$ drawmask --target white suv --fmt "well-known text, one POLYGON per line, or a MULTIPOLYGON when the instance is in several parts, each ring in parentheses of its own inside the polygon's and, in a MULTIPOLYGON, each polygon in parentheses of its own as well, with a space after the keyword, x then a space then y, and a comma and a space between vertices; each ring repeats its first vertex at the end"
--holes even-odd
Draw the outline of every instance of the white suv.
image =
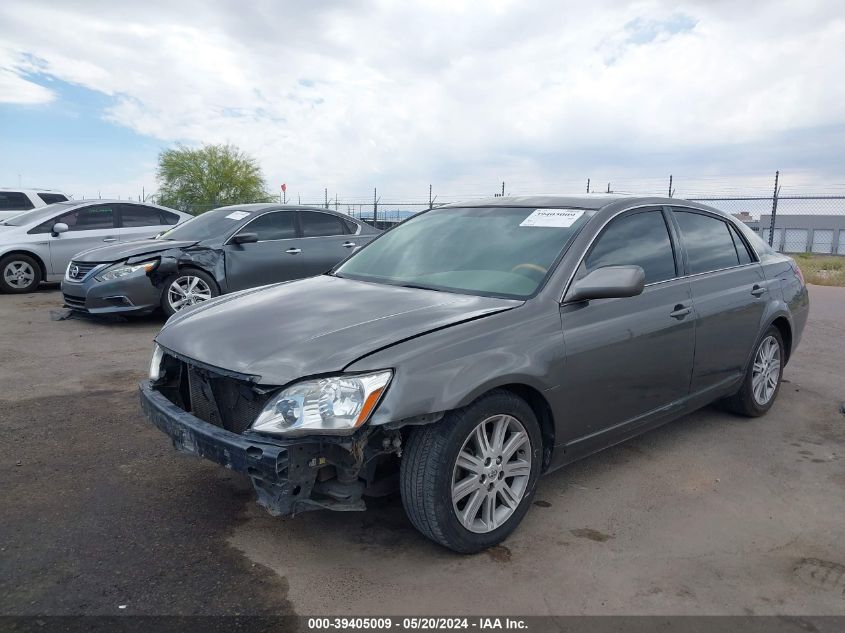
POLYGON ((64 193, 53 190, 43 189, 12 189, 0 188, 0 221, 4 220, 29 210, 58 202, 68 201, 68 197, 64 193))

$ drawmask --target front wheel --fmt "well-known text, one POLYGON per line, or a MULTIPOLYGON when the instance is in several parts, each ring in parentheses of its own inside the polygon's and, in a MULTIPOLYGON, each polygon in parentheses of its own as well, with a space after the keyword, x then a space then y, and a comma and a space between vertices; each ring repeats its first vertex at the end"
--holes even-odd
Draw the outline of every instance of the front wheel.
POLYGON ((463 409, 451 412, 436 424, 412 429, 406 442, 400 469, 400 483, 403 505, 412 524, 428 538, 457 552, 474 553, 502 542, 517 526, 529 508, 540 472, 542 459, 542 443, 539 424, 530 405, 509 391, 493 391, 463 409))
POLYGON ((751 363, 739 391, 725 401, 728 409, 737 413, 750 417, 757 417, 766 413, 772 406, 779 390, 785 359, 783 340, 779 330, 774 326, 770 326, 757 343, 751 363))
POLYGON ((164 283, 161 301, 162 309, 168 317, 185 308, 218 296, 219 292, 215 281, 206 272, 196 269, 183 269, 183 270, 167 278, 164 283))

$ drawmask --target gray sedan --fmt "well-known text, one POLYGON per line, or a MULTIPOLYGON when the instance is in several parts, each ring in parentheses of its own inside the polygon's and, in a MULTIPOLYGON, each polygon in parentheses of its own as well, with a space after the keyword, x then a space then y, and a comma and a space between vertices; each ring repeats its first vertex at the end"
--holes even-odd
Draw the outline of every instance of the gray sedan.
POLYGON ((765 415, 776 399, 784 366, 797 347, 808 315, 808 293, 793 260, 772 250, 742 223, 716 209, 676 199, 593 196, 500 198, 430 210, 385 233, 326 275, 257 289, 205 303, 171 319, 158 335, 148 380, 141 385, 142 408, 179 450, 209 459, 250 476, 260 504, 276 516, 312 509, 363 510, 365 497, 386 494, 398 485, 409 520, 427 537, 458 552, 475 552, 503 541, 528 511, 539 475, 653 428, 715 401, 744 416, 765 415))
POLYGON ((198 216, 151 239, 102 247, 76 254, 69 266, 62 287, 65 305, 75 310, 95 314, 141 315, 162 309, 167 316, 221 294, 282 281, 297 279, 323 273, 381 232, 345 215, 318 208, 282 206, 277 204, 247 204, 218 208, 198 216))
POLYGON ((110 200, 85 200, 60 202, 22 213, 0 222, 0 292, 19 293, 33 291, 41 281, 60 281, 71 259, 76 253, 106 244, 118 244, 153 236, 191 217, 175 210, 147 203, 135 203, 110 200))

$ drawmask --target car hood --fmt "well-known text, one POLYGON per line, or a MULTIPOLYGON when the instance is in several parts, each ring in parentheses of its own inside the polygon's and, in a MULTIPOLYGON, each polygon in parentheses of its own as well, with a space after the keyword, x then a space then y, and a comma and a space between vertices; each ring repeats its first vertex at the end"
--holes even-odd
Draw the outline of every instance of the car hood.
POLYGON ((207 365, 257 377, 259 384, 283 385, 299 378, 340 371, 363 356, 424 333, 519 306, 522 301, 465 295, 364 282, 324 275, 265 287, 222 297, 175 316, 166 324, 155 340, 164 348, 207 365))
POLYGON ((197 241, 183 241, 142 239, 138 240, 120 243, 99 247, 82 252, 74 256, 74 261, 85 262, 116 262, 132 257, 164 251, 176 248, 185 248, 195 245, 197 241))

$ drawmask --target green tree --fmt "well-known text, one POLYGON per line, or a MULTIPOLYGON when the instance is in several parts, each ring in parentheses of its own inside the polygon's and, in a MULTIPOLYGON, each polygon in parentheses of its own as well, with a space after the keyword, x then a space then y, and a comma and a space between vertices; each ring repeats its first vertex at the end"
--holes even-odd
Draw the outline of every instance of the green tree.
POLYGON ((157 195, 158 203, 179 210, 198 213, 220 206, 239 203, 271 201, 271 197, 266 188, 266 184, 258 162, 234 146, 228 145, 205 145, 199 148, 191 148, 180 146, 162 151, 159 158, 157 173, 159 188, 157 195))

